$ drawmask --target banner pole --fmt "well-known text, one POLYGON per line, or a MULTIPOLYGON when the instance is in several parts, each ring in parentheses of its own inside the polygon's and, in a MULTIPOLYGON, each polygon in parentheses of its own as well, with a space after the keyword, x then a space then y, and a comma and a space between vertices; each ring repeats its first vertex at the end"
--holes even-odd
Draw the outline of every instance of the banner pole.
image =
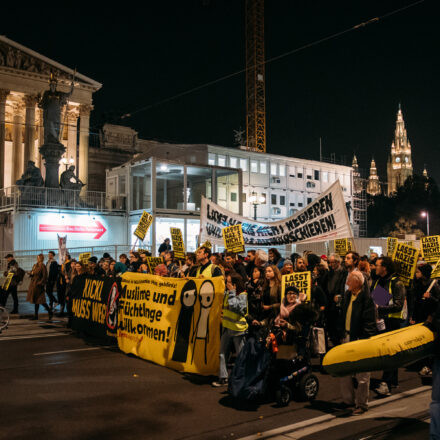
POLYGON ((132 248, 131 251, 133 252, 139 240, 139 239, 137 236, 135 243, 134 243, 132 248))

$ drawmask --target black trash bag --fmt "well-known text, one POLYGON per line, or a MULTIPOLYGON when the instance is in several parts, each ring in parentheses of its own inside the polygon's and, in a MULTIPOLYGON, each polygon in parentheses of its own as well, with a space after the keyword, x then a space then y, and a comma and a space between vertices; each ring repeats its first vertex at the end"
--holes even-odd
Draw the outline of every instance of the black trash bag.
POLYGON ((237 357, 229 379, 228 392, 235 398, 250 401, 254 400, 265 395, 267 379, 272 356, 271 352, 266 347, 266 342, 265 338, 257 336, 250 336, 237 357))

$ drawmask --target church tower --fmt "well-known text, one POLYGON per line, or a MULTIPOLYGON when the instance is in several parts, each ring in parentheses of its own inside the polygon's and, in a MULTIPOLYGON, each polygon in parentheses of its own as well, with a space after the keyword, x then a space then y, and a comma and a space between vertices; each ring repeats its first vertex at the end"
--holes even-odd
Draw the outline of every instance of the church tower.
POLYGON ((352 164, 353 172, 352 177, 353 175, 353 193, 357 194, 361 192, 362 190, 362 182, 361 178, 358 164, 356 155, 354 155, 353 158, 352 164))
POLYGON ((391 146, 391 153, 387 164, 388 196, 397 191, 398 188, 403 185, 406 179, 413 174, 413 170, 411 154, 411 146, 409 140, 408 140, 400 104, 399 105, 396 123, 395 136, 391 146))
POLYGON ((367 193, 372 196, 375 196, 380 194, 381 192, 381 188, 374 158, 373 158, 371 162, 370 168, 370 172, 367 185, 367 193))

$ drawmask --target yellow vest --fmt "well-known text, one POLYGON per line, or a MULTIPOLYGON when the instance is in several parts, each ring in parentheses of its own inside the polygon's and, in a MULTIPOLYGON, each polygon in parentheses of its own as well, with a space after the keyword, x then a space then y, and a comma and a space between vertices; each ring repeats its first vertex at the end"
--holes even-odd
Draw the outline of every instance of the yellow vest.
MULTIPOLYGON (((407 314, 406 298, 405 300, 401 310, 397 312, 387 314, 389 318, 395 318, 403 320, 407 319, 406 318, 405 314, 407 314)), ((392 281, 396 279, 398 277, 392 277, 389 284, 389 292, 392 298, 392 281)), ((374 286, 374 288, 376 288, 379 280, 377 280, 374 286)))
MULTIPOLYGON (((228 295, 225 294, 224 297, 222 313, 222 327, 230 329, 239 332, 243 332, 247 330, 248 326, 245 316, 242 315, 229 310, 228 295)), ((247 313, 247 292, 243 292, 239 295, 246 295, 246 315, 247 313)))
POLYGON ((196 277, 202 276, 205 278, 209 278, 213 277, 213 272, 216 266, 212 263, 210 263, 202 272, 201 270, 201 266, 197 268, 196 277))

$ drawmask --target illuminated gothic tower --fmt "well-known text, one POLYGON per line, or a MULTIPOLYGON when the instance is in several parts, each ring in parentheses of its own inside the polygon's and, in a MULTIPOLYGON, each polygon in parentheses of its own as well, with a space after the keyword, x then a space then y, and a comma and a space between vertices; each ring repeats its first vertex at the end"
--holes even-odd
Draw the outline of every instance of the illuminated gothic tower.
POLYGON ((397 115, 395 137, 391 147, 391 154, 388 160, 387 166, 388 194, 389 195, 397 191, 398 187, 402 186, 407 178, 413 174, 413 170, 411 154, 411 146, 407 136, 407 132, 405 128, 405 124, 403 118, 400 103, 397 115))
POLYGON ((378 175, 377 174, 377 170, 374 158, 373 158, 371 162, 370 169, 370 174, 368 179, 367 188, 367 193, 371 195, 371 196, 375 196, 381 193, 381 189, 378 175))
POLYGON ((362 180, 361 180, 359 168, 356 155, 354 155, 353 158, 352 164, 353 172, 352 177, 353 175, 353 192, 357 194, 361 192, 362 190, 362 180))

